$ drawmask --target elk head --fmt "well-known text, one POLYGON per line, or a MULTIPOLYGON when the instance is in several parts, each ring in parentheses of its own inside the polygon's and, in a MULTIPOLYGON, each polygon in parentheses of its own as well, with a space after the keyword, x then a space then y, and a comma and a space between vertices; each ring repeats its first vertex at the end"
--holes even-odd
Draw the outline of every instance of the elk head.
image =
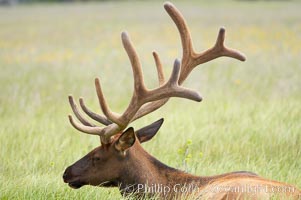
POLYGON ((78 130, 85 133, 100 136, 101 141, 101 145, 89 153, 81 159, 66 169, 63 177, 65 182, 75 189, 87 184, 93 185, 116 186, 120 174, 124 172, 125 168, 131 164, 130 156, 131 152, 140 151, 139 144, 152 138, 161 126, 163 120, 160 120, 150 125, 139 130, 135 134, 133 128, 129 128, 124 132, 131 122, 156 110, 162 106, 172 97, 178 97, 193 100, 198 102, 202 100, 199 94, 195 91, 181 86, 184 81, 192 70, 198 65, 222 56, 231 57, 243 61, 245 60, 244 55, 235 50, 224 47, 225 29, 221 28, 218 35, 216 43, 213 47, 201 53, 196 53, 193 48, 190 34, 188 28, 184 19, 180 12, 170 3, 164 3, 165 9, 175 23, 179 31, 182 43, 183 53, 181 61, 176 58, 169 80, 165 80, 160 59, 157 53, 153 51, 153 55, 158 73, 159 87, 151 90, 147 89, 144 83, 143 75, 141 65, 137 54, 127 33, 123 32, 121 35, 122 42, 130 60, 132 68, 134 81, 134 91, 130 102, 123 114, 119 114, 112 112, 109 108, 102 91, 99 78, 95 78, 95 86, 100 106, 105 116, 100 115, 93 112, 86 107, 82 98, 79 99, 80 105, 82 109, 88 116, 104 125, 104 127, 100 127, 90 122, 80 113, 72 96, 69 96, 69 101, 72 109, 75 115, 81 123, 76 122, 70 114, 69 117, 70 123, 78 130))
POLYGON ((96 186, 117 186, 117 181, 120 175, 125 172, 129 170, 128 167, 131 167, 132 158, 131 156, 132 152, 139 151, 139 144, 147 141, 151 139, 157 132, 163 123, 163 118, 135 132, 132 127, 129 128, 121 134, 114 135, 111 142, 107 144, 103 144, 93 150, 81 159, 66 169, 63 178, 65 182, 69 184, 70 187, 77 189, 84 185, 88 184, 96 186))

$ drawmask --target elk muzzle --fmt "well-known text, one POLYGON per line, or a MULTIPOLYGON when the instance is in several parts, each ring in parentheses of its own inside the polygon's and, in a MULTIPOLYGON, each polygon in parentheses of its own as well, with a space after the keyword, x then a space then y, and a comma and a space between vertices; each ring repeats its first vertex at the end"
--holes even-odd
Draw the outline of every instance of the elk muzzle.
POLYGON ((84 185, 86 185, 86 183, 80 180, 78 176, 76 176, 73 172, 73 167, 71 166, 69 166, 65 171, 63 175, 63 179, 66 184, 67 182, 69 186, 74 189, 77 189, 83 186, 84 185))

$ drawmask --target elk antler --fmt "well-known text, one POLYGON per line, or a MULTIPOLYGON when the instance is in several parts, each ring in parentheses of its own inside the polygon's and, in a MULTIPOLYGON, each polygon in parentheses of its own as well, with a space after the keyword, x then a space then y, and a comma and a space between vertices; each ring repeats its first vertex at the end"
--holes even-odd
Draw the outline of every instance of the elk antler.
POLYGON ((184 19, 178 10, 170 3, 166 3, 164 7, 175 23, 180 33, 183 51, 183 55, 181 63, 178 59, 175 60, 172 72, 168 81, 165 81, 161 62, 157 53, 153 51, 153 55, 156 64, 159 82, 159 87, 152 90, 148 90, 145 85, 141 65, 138 56, 133 46, 127 33, 123 32, 121 35, 122 42, 130 60, 132 68, 134 80, 134 91, 130 102, 124 113, 120 114, 112 112, 108 106, 102 91, 99 79, 95 78, 95 86, 100 106, 105 116, 105 117, 97 114, 91 111, 86 107, 82 98, 80 98, 80 105, 84 112, 93 119, 107 126, 104 127, 99 127, 91 123, 79 112, 72 96, 69 96, 69 101, 75 115, 82 124, 79 123, 73 120, 73 116, 69 115, 70 123, 78 130, 89 134, 100 135, 102 143, 109 143, 112 136, 125 129, 129 123, 141 117, 158 109, 168 101, 170 97, 178 97, 198 101, 203 100, 197 92, 180 86, 195 66, 209 61, 221 56, 226 56, 238 59, 244 61, 245 57, 240 53, 238 51, 226 48, 224 45, 225 30, 221 27, 216 43, 214 47, 202 53, 196 53, 193 49, 190 34, 184 19))
MULTIPOLYGON (((180 34, 183 52, 182 56, 181 65, 181 69, 180 76, 178 84, 181 85, 185 80, 192 70, 197 66, 222 56, 231 57, 237 59, 241 61, 247 60, 243 54, 236 50, 227 48, 224 44, 225 34, 225 28, 220 28, 218 36, 215 45, 211 48, 201 53, 196 53, 193 47, 190 32, 188 28, 184 18, 182 15, 172 3, 168 2, 163 5, 165 9, 176 25, 180 34)), ((133 121, 147 114, 156 110, 166 103, 169 99, 162 99, 159 101, 153 102, 146 105, 141 108, 134 117, 133 121)))

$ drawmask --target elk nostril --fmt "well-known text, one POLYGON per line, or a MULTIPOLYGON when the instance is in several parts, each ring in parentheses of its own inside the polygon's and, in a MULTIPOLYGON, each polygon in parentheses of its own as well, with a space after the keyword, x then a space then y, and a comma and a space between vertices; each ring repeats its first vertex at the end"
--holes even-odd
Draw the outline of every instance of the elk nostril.
POLYGON ((65 171, 63 175, 63 179, 66 183, 66 180, 68 176, 67 172, 65 171))

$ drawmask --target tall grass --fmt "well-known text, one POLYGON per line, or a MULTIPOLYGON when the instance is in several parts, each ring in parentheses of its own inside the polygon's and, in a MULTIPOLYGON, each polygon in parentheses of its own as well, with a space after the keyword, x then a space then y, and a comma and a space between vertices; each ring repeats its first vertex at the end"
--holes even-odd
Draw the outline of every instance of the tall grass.
MULTIPOLYGON (((163 62, 165 73, 169 75, 174 58, 181 57, 180 40, 175 27, 163 9, 161 2, 112 2, 83 4, 36 4, 28 6, 24 5, 10 8, 0 8, 0 152, 0 199, 119 199, 118 189, 106 189, 91 187, 84 187, 79 190, 73 190, 63 183, 61 176, 65 168, 84 155, 99 144, 99 138, 79 133, 69 125, 67 114, 71 112, 66 96, 71 92, 76 97, 83 96, 90 107, 99 112, 93 81, 95 77, 100 77, 108 100, 114 110, 122 112, 129 100, 133 84, 130 65, 120 41, 120 32, 124 30, 129 32, 141 59, 147 85, 154 88, 157 84, 155 67, 151 54, 152 49, 157 49, 163 62)), ((165 117, 165 123, 156 137, 150 142, 144 145, 148 151, 164 163, 200 175, 210 175, 239 170, 247 170, 255 172, 264 177, 293 184, 301 189, 301 56, 301 25, 300 2, 250 2, 212 3, 194 1, 190 3, 175 2, 186 18, 191 29, 196 49, 201 51, 210 47, 214 43, 219 26, 227 27, 226 44, 247 54, 247 62, 243 63, 229 58, 221 58, 198 67, 184 85, 201 91, 204 101, 200 103, 179 99, 172 99, 164 108, 134 123, 134 127, 139 128, 161 117, 165 117), (181 152, 183 148, 189 152, 185 155, 181 152)))

